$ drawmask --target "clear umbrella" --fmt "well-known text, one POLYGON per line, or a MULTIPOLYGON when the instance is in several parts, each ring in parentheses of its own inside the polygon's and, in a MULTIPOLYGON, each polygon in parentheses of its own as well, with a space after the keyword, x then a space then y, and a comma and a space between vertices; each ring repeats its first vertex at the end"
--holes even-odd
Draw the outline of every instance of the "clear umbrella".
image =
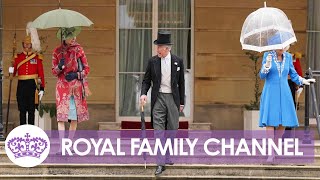
POLYGON ((251 50, 259 52, 277 49, 282 49, 291 44, 292 43, 297 41, 295 34, 292 27, 291 22, 283 11, 277 8, 270 7, 266 7, 266 3, 264 7, 259 9, 251 13, 246 19, 243 25, 240 37, 240 41, 242 46, 242 49, 251 50))

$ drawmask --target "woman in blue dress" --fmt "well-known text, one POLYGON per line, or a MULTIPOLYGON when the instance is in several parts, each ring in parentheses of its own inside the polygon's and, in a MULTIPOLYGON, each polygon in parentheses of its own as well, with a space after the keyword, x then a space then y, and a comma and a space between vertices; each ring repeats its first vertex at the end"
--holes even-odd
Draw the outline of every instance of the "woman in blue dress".
MULTIPOLYGON (((260 78, 266 81, 265 82, 261 97, 260 104, 260 112, 259 127, 266 127, 267 132, 276 140, 282 136, 286 127, 298 127, 299 125, 297 116, 290 88, 287 79, 289 74, 292 81, 299 85, 310 85, 310 82, 315 82, 315 79, 305 79, 299 76, 295 70, 293 64, 292 57, 290 53, 286 52, 289 48, 289 46, 284 49, 265 52, 263 57, 261 70, 260 73, 260 78), (275 134, 275 129, 277 131, 275 134)), ((268 161, 274 161, 274 155, 268 158, 268 161)))

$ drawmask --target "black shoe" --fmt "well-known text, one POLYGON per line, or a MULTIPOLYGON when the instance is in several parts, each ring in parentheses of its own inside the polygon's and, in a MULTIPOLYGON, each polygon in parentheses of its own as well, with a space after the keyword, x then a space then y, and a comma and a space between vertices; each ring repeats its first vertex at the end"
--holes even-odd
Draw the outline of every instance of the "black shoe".
POLYGON ((165 171, 165 166, 164 166, 158 165, 160 166, 157 166, 155 173, 155 175, 159 175, 160 174, 164 171, 165 171))
POLYGON ((170 165, 174 165, 174 162, 170 160, 166 160, 165 163, 165 164, 170 165))

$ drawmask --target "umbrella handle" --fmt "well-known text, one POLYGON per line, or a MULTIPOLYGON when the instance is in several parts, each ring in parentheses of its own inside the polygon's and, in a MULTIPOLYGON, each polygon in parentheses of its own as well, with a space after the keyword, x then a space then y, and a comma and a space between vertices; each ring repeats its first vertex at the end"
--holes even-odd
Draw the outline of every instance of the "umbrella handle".
POLYGON ((300 95, 296 93, 296 98, 295 96, 296 104, 296 108, 295 106, 297 112, 298 103, 300 95))

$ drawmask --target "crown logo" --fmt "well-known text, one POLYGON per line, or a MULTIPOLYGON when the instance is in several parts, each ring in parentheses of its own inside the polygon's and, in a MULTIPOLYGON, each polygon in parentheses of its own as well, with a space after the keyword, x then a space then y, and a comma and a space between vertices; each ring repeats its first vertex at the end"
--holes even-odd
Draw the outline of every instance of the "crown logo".
POLYGON ((27 157, 31 157, 40 158, 41 155, 45 150, 48 146, 48 145, 47 141, 42 138, 38 137, 32 137, 28 134, 30 133, 26 133, 24 137, 26 138, 19 137, 15 137, 9 140, 7 145, 8 147, 11 151, 14 154, 15 158, 27 157))

